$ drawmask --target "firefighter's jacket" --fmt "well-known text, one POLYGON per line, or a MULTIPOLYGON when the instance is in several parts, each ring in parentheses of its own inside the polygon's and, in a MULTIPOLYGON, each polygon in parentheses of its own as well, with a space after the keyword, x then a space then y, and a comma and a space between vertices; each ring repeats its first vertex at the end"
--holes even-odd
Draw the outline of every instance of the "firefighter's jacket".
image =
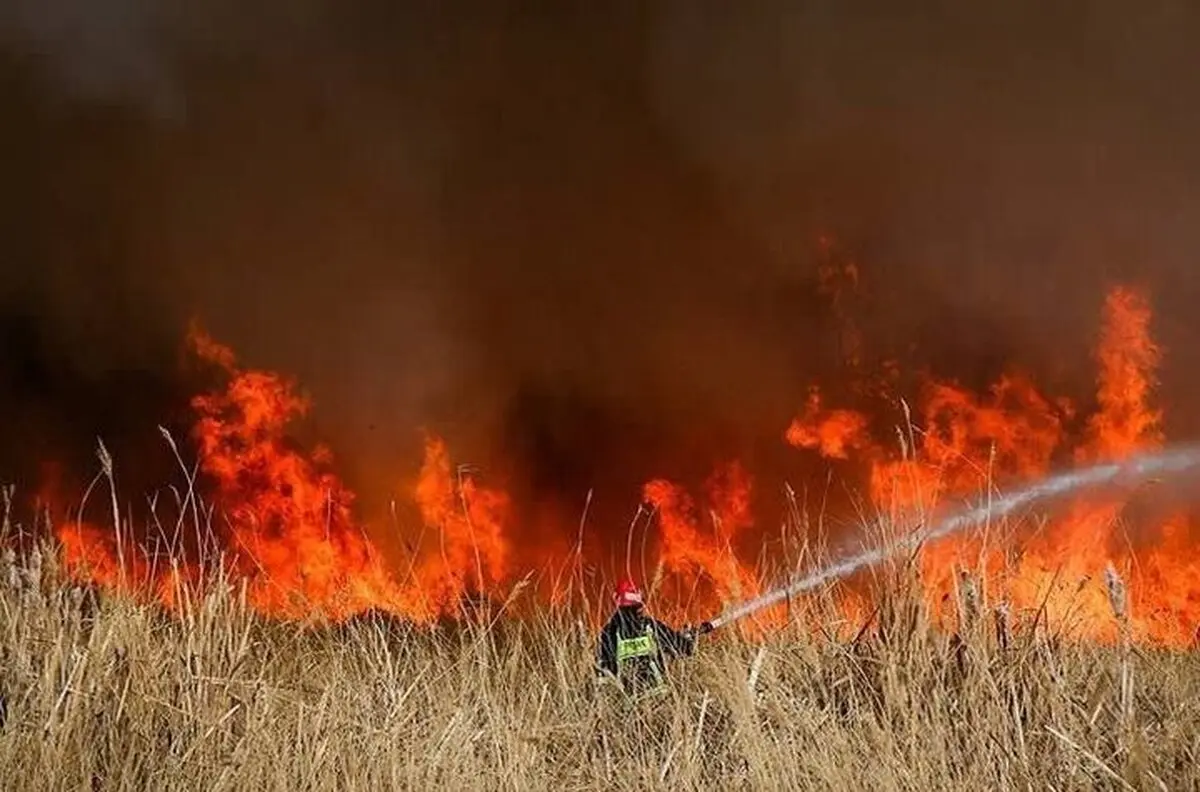
POLYGON ((636 697, 662 691, 665 683, 665 656, 692 655, 696 639, 677 631, 646 615, 639 608, 618 608, 604 627, 599 637, 596 662, 598 673, 610 674, 618 679, 627 693, 636 697))

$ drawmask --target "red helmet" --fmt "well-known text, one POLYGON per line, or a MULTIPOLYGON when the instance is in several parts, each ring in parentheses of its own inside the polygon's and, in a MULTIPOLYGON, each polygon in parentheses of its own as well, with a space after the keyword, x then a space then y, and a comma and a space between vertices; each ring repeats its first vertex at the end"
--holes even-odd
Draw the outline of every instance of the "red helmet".
POLYGON ((636 606, 644 604, 643 594, 635 582, 629 578, 624 578, 617 585, 614 597, 615 602, 618 607, 636 606))

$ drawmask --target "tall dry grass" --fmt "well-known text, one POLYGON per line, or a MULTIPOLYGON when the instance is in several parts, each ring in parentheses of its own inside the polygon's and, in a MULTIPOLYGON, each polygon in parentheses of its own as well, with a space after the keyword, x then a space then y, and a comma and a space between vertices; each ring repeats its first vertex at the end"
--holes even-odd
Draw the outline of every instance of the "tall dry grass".
MULTIPOLYGON (((760 643, 741 639, 733 630, 704 640, 695 657, 674 664, 672 694, 656 705, 633 707, 592 680, 593 634, 565 610, 543 610, 524 620, 501 618, 452 629, 419 631, 377 618, 329 628, 266 622, 247 609, 235 586, 220 582, 172 615, 125 597, 85 591, 64 580, 51 545, 0 561, 0 780, 5 790, 244 789, 248 790, 385 789, 587 790, 596 789, 1200 789, 1200 661, 1195 654, 1148 651, 1125 644, 1109 648, 1057 642, 1050 633, 1010 634, 1004 613, 981 601, 978 587, 964 573, 959 635, 934 628, 912 588, 910 569, 902 564, 879 576, 882 594, 872 626, 839 640, 795 623, 760 643)), ((1119 580, 1110 579, 1117 619, 1124 619, 1119 580)))

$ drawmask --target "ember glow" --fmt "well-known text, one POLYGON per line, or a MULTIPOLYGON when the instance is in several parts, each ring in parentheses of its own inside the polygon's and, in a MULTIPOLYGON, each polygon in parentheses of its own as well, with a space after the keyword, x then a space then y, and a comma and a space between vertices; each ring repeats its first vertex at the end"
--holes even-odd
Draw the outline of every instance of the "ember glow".
MULTIPOLYGON (((424 463, 408 498, 420 525, 402 528, 403 559, 381 553, 326 447, 302 448, 288 437, 289 428, 311 408, 292 382, 274 373, 241 368, 233 351, 196 329, 188 337, 191 354, 217 372, 224 386, 195 397, 193 438, 204 482, 203 499, 215 508, 211 528, 225 566, 244 586, 254 609, 281 619, 343 619, 367 611, 384 611, 421 623, 458 614, 464 601, 477 597, 503 598, 517 581, 538 571, 527 559, 545 556, 514 544, 510 499, 502 490, 485 487, 456 467, 445 441, 427 436, 424 463)), ((1074 405, 1041 392, 1030 376, 1012 368, 982 394, 948 381, 926 381, 909 423, 884 433, 868 411, 831 404, 815 386, 781 439, 800 450, 855 468, 874 508, 898 528, 913 527, 944 506, 985 500, 988 492, 1038 480, 1065 466, 1117 461, 1164 446, 1163 415, 1154 403, 1155 376, 1162 356, 1150 333, 1151 309, 1143 294, 1119 286, 1106 299, 1096 351, 1096 409, 1079 423, 1074 405)), ((1082 638, 1107 641, 1118 635, 1103 577, 1110 564, 1128 585, 1132 634, 1147 642, 1181 646, 1193 641, 1200 619, 1200 561, 1193 560, 1196 533, 1186 508, 1169 511, 1130 508, 1139 493, 1103 491, 1054 506, 1045 525, 1012 519, 922 548, 920 578, 933 614, 952 628, 962 581, 978 579, 986 600, 1023 618, 1071 627, 1082 638)), ((629 546, 628 555, 651 554, 648 574, 657 612, 695 618, 761 594, 766 583, 755 575, 748 550, 768 534, 751 513, 752 475, 735 460, 716 469, 699 497, 671 480, 647 481, 640 496, 653 515, 650 550, 629 546)), ((198 562, 186 553, 151 554, 143 543, 121 543, 92 523, 67 522, 57 528, 66 564, 76 575, 102 586, 137 586, 172 607, 180 582, 199 579, 198 562)), ((845 611, 862 617, 861 591, 842 594, 845 611)), ((562 591, 550 591, 550 602, 563 602, 562 591)))

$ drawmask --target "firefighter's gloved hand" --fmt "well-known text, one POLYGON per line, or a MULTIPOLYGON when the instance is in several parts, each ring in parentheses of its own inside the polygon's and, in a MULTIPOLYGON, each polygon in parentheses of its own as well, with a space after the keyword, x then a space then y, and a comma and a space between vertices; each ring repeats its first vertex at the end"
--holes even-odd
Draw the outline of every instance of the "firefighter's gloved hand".
POLYGON ((714 630, 714 625, 709 621, 705 621, 699 626, 698 630, 699 634, 708 634, 714 630))

